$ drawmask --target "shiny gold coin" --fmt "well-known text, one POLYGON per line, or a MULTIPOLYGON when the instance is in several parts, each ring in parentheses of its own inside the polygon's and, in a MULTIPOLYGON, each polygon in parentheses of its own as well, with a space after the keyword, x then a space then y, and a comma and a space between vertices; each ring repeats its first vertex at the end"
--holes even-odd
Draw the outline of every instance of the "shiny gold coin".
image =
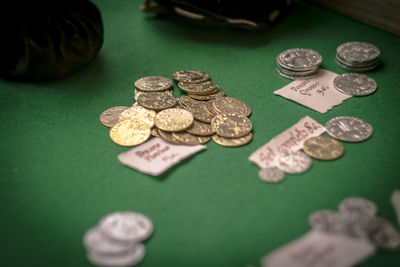
POLYGON ((312 137, 306 140, 303 144, 303 149, 306 154, 313 158, 323 160, 331 160, 336 159, 342 156, 344 152, 343 145, 338 141, 332 138, 323 136, 315 136, 317 137, 312 137))
POLYGON ((251 141, 253 136, 252 133, 250 133, 242 137, 236 138, 227 138, 216 135, 213 135, 212 138, 214 142, 220 145, 228 147, 235 147, 242 146, 247 144, 251 141))
POLYGON ((171 79, 165 77, 157 76, 150 76, 148 77, 144 77, 139 79, 135 81, 135 87, 143 91, 147 91, 151 92, 162 91, 166 90, 172 87, 173 83, 171 79))
POLYGON ((175 133, 172 133, 172 136, 176 139, 182 144, 187 145, 197 145, 206 143, 211 139, 208 135, 207 137, 203 136, 196 136, 186 132, 179 132, 175 133))
POLYGON ((207 95, 198 95, 188 94, 186 95, 193 99, 203 101, 211 100, 225 96, 225 92, 221 90, 213 94, 207 95))
POLYGON ((164 131, 171 132, 176 132, 181 131, 186 129, 192 125, 194 119, 192 114, 188 111, 184 109, 175 108, 171 108, 158 112, 155 118, 155 126, 160 129, 164 131))
POLYGON ((174 107, 176 104, 176 100, 173 96, 168 93, 162 92, 149 92, 145 94, 142 94, 138 97, 137 102, 144 107, 149 109, 156 110, 156 111, 174 107))
POLYGON ((178 145, 182 145, 181 144, 175 137, 173 137, 171 133, 163 131, 163 130, 158 129, 158 132, 161 138, 170 143, 178 145))
POLYGON ((146 141, 150 136, 150 128, 147 124, 142 121, 138 119, 128 119, 117 123, 111 128, 109 133, 112 141, 117 144, 123 146, 134 146, 142 143, 146 141))
MULTIPOLYGON (((140 95, 149 93, 148 91, 138 90, 140 89, 135 89, 134 92, 134 98, 136 102, 137 100, 137 99, 140 95)), ((163 93, 167 93, 171 95, 172 97, 173 95, 173 91, 172 89, 168 89, 161 92, 163 93)))
POLYGON ((100 121, 104 126, 109 127, 113 127, 118 121, 119 115, 124 111, 130 108, 131 107, 125 106, 117 106, 108 109, 101 113, 100 117, 100 121))
POLYGON ((230 97, 223 97, 213 100, 213 106, 217 113, 222 114, 240 114, 248 117, 251 113, 251 108, 244 102, 238 99, 230 97))
POLYGON ((220 136, 230 138, 236 138, 244 136, 250 133, 252 129, 252 124, 250 120, 246 116, 238 114, 220 114, 213 118, 211 122, 211 126, 216 132, 220 136))
POLYGON ((206 111, 206 103, 202 102, 200 102, 192 106, 187 106, 186 109, 191 112, 196 120, 207 123, 210 123, 213 117, 206 111))
POLYGON ((135 106, 137 107, 132 107, 122 112, 119 117, 119 121, 122 121, 128 119, 132 119, 136 118, 141 120, 147 124, 148 124, 150 128, 154 126, 154 119, 156 115, 156 113, 154 110, 150 110, 145 108, 141 106, 135 106))
POLYGON ((198 120, 194 120, 192 126, 191 126, 185 130, 187 132, 194 135, 201 136, 210 136, 214 134, 215 132, 212 128, 210 124, 197 121, 198 120))
POLYGON ((201 71, 193 70, 180 70, 182 71, 178 71, 172 74, 174 80, 187 83, 201 83, 206 81, 209 80, 209 75, 206 73, 201 71))
POLYGON ((194 84, 193 83, 189 83, 179 82, 178 85, 179 88, 189 94, 198 95, 209 95, 215 93, 219 91, 219 87, 217 85, 210 81, 206 81, 206 82, 194 84))
POLYGON ((155 137, 161 137, 159 133, 157 128, 156 127, 152 127, 154 128, 151 128, 151 135, 155 137))

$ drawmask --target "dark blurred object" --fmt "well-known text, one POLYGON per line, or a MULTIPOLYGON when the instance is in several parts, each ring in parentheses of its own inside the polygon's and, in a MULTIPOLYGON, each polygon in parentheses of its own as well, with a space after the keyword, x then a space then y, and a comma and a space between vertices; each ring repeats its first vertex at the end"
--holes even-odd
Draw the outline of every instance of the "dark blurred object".
POLYGON ((90 61, 98 54, 103 42, 103 26, 100 13, 96 6, 87 0, 60 0, 56 1, 42 0, 11 0, 0 4, 0 33, 2 37, 0 44, 0 77, 5 79, 30 81, 51 79, 63 77, 75 71, 90 61))
MULTIPOLYGON (((186 0, 182 1, 176 0, 155 0, 165 12, 174 14, 189 21, 204 25, 221 27, 225 28, 228 27, 239 28, 252 31, 259 30, 263 30, 267 29, 281 17, 286 13, 290 2, 289 0, 267 0, 263 1, 257 0, 240 1, 222 0, 186 0)), ((143 11, 151 13, 159 13, 161 9, 149 1, 145 0, 142 6, 143 11)))
POLYGON ((312 2, 333 10, 341 14, 348 16, 352 18, 377 27, 400 36, 400 0, 327 0, 307 0, 308 2, 312 2))

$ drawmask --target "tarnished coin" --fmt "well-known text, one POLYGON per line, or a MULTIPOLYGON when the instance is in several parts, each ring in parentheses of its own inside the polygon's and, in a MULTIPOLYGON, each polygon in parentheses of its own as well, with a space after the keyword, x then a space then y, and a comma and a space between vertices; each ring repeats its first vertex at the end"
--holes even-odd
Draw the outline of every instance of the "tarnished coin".
POLYGON ((93 264, 98 266, 111 267, 126 267, 135 265, 139 263, 144 258, 146 249, 143 244, 138 243, 133 246, 130 250, 124 253, 115 255, 106 255, 98 253, 91 251, 88 252, 87 256, 89 261, 93 264))
POLYGON ((363 74, 353 73, 346 73, 337 76, 333 82, 335 89, 343 93, 348 95, 359 96, 363 96, 371 94, 376 91, 377 85, 375 81, 371 78, 363 74))
POLYGON ((377 206, 372 202, 364 198, 356 197, 350 197, 352 198, 347 198, 340 203, 339 206, 339 211, 343 214, 348 214, 350 213, 362 215, 366 215, 370 217, 372 217, 376 216, 377 210, 377 206))
POLYGON ((282 181, 285 177, 285 173, 278 168, 276 167, 272 167, 270 168, 266 168, 260 169, 259 174, 259 178, 264 181, 266 182, 273 183, 277 183, 282 181))
POLYGON ((235 138, 229 138, 223 137, 216 135, 216 134, 212 136, 213 141, 218 144, 222 146, 229 147, 237 147, 245 145, 251 142, 253 136, 252 133, 250 133, 246 135, 241 137, 235 138))
POLYGON ((108 127, 112 127, 118 122, 119 116, 122 112, 130 108, 131 107, 125 106, 117 106, 108 109, 101 113, 100 117, 100 121, 104 126, 108 127))
POLYGON ((83 241, 84 245, 87 249, 98 253, 105 254, 109 254, 124 253, 130 250, 135 243, 126 243, 116 242, 108 238, 100 231, 99 231, 98 227, 94 227, 89 229, 84 236, 83 241))
POLYGON ((186 95, 182 95, 179 99, 179 101, 182 105, 187 106, 192 106, 197 105, 200 101, 195 100, 190 97, 186 95))
POLYGON ((137 102, 144 107, 149 109, 156 110, 156 111, 174 107, 176 104, 176 99, 171 95, 167 93, 161 92, 148 92, 147 94, 143 94, 138 97, 137 102))
POLYGON ((236 138, 244 136, 250 133, 252 129, 252 124, 250 120, 246 116, 238 114, 221 114, 214 117, 211 121, 211 126, 219 136, 231 138, 236 138))
POLYGON ((200 122, 196 120, 194 120, 192 125, 188 128, 185 131, 191 134, 199 136, 210 136, 214 134, 216 132, 212 129, 211 124, 200 122))
POLYGON ((168 142, 172 144, 181 145, 181 142, 174 137, 173 138, 172 133, 160 130, 159 128, 158 131, 158 132, 161 138, 168 142))
POLYGON ((198 95, 209 95, 215 93, 219 91, 219 87, 217 85, 210 81, 206 81, 206 82, 199 83, 193 84, 194 83, 189 83, 179 82, 178 85, 179 88, 189 94, 198 95))
POLYGON ((122 242, 138 242, 142 241, 146 239, 152 234, 153 230, 153 224, 151 220, 146 216, 142 214, 134 212, 128 211, 122 212, 115 212, 108 215, 101 219, 98 225, 100 231, 110 239, 122 242))
POLYGON ((150 76, 148 77, 144 77, 139 79, 135 81, 135 87, 136 87, 141 90, 151 92, 163 91, 168 89, 172 87, 173 85, 172 80, 168 78, 159 76, 150 76))
POLYGON ((193 70, 180 70, 182 71, 178 71, 172 74, 174 80, 187 83, 201 83, 206 81, 209 80, 209 75, 206 73, 201 71, 193 70))
POLYGON ((187 145, 197 145, 207 143, 211 138, 208 136, 199 136, 193 135, 189 133, 185 132, 175 132, 171 134, 176 139, 182 144, 187 145))
POLYGON ((248 117, 251 113, 251 108, 244 102, 238 99, 230 97, 222 97, 214 100, 213 101, 213 106, 215 110, 217 113, 222 114, 240 114, 248 117))
POLYGON ((293 49, 289 49, 284 51, 278 55, 277 60, 277 64, 283 66, 287 69, 298 70, 305 70, 314 69, 321 65, 322 61, 322 56, 318 52, 311 49, 297 48, 293 49))
POLYGON ((132 107, 122 112, 119 117, 119 121, 122 121, 128 119, 140 119, 151 127, 154 125, 154 119, 156 115, 156 113, 154 110, 150 110, 140 106, 135 106, 137 107, 132 107))
POLYGON ((343 141, 352 142, 358 142, 363 141, 369 138, 372 134, 373 130, 371 125, 360 119, 354 117, 344 116, 339 116, 341 117, 336 117, 328 121, 325 126, 328 134, 335 138, 343 141))
POLYGON ((392 224, 388 221, 382 218, 374 217, 368 225, 366 229, 369 238, 373 244, 380 248, 390 250, 398 249, 400 246, 400 234, 392 224))
POLYGON ((365 64, 369 62, 374 61, 378 59, 380 55, 380 50, 375 46, 369 43, 365 42, 349 42, 342 44, 337 48, 336 52, 338 57, 349 64, 356 65, 365 64))
POLYGON ((146 141, 150 136, 150 128, 148 124, 137 118, 133 119, 129 119, 119 122, 113 126, 110 130, 109 134, 113 142, 119 145, 124 146, 134 146, 142 143, 146 141))
MULTIPOLYGON (((143 94, 147 94, 151 92, 146 91, 138 90, 140 89, 135 89, 134 92, 134 98, 136 102, 138 98, 138 97, 143 94)), ((163 93, 167 93, 171 95, 172 97, 173 95, 173 91, 172 89, 168 89, 161 92, 163 93)))
POLYGON ((300 151, 296 151, 298 152, 290 152, 285 154, 279 158, 277 165, 278 168, 286 173, 295 174, 302 173, 308 170, 311 166, 312 161, 311 160, 307 155, 300 151))
POLYGON ((209 115, 210 113, 210 116, 214 117, 219 114, 217 112, 214 108, 213 101, 211 100, 209 101, 207 101, 205 105, 205 109, 208 113, 209 115))
POLYGON ((338 141, 332 138, 323 136, 315 136, 317 137, 312 137, 306 140, 303 144, 303 149, 306 154, 313 158, 323 160, 333 160, 338 158, 342 156, 344 152, 343 145, 338 141))
POLYGON ((183 109, 175 108, 166 109, 156 114, 155 121, 155 126, 160 129, 164 131, 171 132, 176 132, 184 130, 188 128, 192 125, 194 118, 192 114, 188 111, 183 109))
POLYGON ((213 94, 207 95, 196 95, 188 94, 189 97, 196 100, 204 101, 211 100, 225 96, 225 92, 221 90, 213 94))
POLYGON ((186 109, 191 112, 196 120, 206 123, 210 123, 213 117, 207 112, 206 107, 206 103, 203 101, 198 101, 199 103, 194 104, 190 106, 187 106, 186 109))

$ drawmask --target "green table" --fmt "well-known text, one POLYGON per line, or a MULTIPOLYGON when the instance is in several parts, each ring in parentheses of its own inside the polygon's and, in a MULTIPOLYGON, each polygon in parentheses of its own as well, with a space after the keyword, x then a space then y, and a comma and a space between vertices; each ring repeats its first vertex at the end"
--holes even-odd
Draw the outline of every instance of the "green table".
MULTIPOLYGON (((393 190, 400 187, 400 126, 399 122, 400 80, 400 38, 328 11, 301 3, 295 3, 288 17, 268 32, 256 33, 225 31, 183 25, 172 19, 157 19, 141 14, 138 1, 118 1, 96 0, 105 24, 105 43, 98 57, 80 72, 62 80, 36 83, 20 83, 0 81, 0 197, 2 266, 89 266, 82 243, 83 234, 106 214, 119 210, 134 210, 145 214, 153 220, 156 231, 146 244, 147 254, 141 266, 258 266, 263 255, 302 235, 310 229, 307 220, 309 214, 318 209, 336 209, 339 202, 349 196, 367 197, 379 206, 379 214, 397 225, 390 199, 393 190), (227 94, 247 102, 253 110, 254 139, 249 145, 238 148, 224 148, 210 141, 206 150, 188 159, 159 177, 145 175, 122 165, 117 159, 118 154, 129 149, 115 145, 108 136, 108 129, 99 123, 99 114, 108 107, 133 104, 133 83, 138 78, 150 75, 170 76, 175 70, 192 68, 206 71, 227 94), (368 73, 379 85, 377 92, 367 97, 352 98, 324 115, 274 95, 273 91, 287 84, 289 80, 279 76, 275 70, 275 56, 286 48, 307 47, 319 51, 324 58, 323 68, 339 73, 345 73, 334 63, 335 49, 340 43, 355 40, 371 42, 380 48, 382 61, 379 68, 368 73), (300 175, 288 175, 284 182, 273 185, 262 182, 258 177, 258 167, 247 159, 253 151, 306 115, 322 123, 336 116, 347 115, 362 118, 374 127, 373 138, 361 143, 344 143, 345 155, 338 160, 327 162, 313 160, 312 170, 300 175)), ((400 252, 378 252, 359 266, 399 266, 400 252)), ((175 97, 181 92, 175 89, 175 97)))

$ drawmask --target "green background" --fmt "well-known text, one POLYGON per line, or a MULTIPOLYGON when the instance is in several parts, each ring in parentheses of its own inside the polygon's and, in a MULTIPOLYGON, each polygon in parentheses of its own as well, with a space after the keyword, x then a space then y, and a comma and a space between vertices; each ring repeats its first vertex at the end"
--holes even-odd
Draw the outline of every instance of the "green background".
MULTIPOLYGON (((400 95, 400 37, 393 35, 322 9, 301 3, 295 3, 289 15, 280 23, 267 32, 253 33, 194 27, 182 24, 172 19, 156 19, 139 11, 140 1, 121 1, 95 0, 102 13, 105 30, 105 42, 97 58, 82 70, 62 80, 36 83, 21 83, 0 81, 0 214, 1 266, 88 266, 82 241, 83 234, 106 214, 120 210, 133 210, 147 215, 154 221, 155 231, 151 239, 146 242, 147 254, 141 266, 258 266, 263 255, 302 235, 310 229, 307 220, 309 214, 318 209, 336 209, 340 201, 349 196, 367 197, 378 205, 380 215, 398 226, 390 198, 393 191, 400 188, 400 141, 399 107, 400 95), (171 76, 173 72, 182 69, 197 69, 205 71, 230 96, 241 99, 251 106, 254 139, 249 145, 238 148, 224 148, 210 141, 206 150, 186 160, 159 177, 145 175, 122 165, 117 159, 118 154, 129 149, 115 145, 108 136, 108 129, 99 123, 99 115, 108 107, 133 104, 133 83, 138 78, 151 75, 171 76), (342 43, 355 40, 371 42, 380 48, 382 61, 379 68, 368 73, 379 85, 377 92, 369 96, 349 99, 326 114, 322 114, 275 95, 273 91, 287 85, 291 80, 280 77, 275 70, 275 57, 283 50, 295 47, 313 48, 323 54, 323 68, 339 73, 345 73, 334 62, 336 47, 342 43), (258 167, 247 159, 252 152, 308 114, 322 124, 336 116, 346 115, 362 118, 374 127, 373 137, 362 143, 344 143, 345 155, 338 160, 326 162, 314 160, 312 168, 304 174, 287 176, 284 182, 277 184, 266 184, 258 178, 258 167)), ((380 251, 359 266, 399 266, 400 252, 380 251)), ((175 89, 175 97, 181 94, 175 89)))

